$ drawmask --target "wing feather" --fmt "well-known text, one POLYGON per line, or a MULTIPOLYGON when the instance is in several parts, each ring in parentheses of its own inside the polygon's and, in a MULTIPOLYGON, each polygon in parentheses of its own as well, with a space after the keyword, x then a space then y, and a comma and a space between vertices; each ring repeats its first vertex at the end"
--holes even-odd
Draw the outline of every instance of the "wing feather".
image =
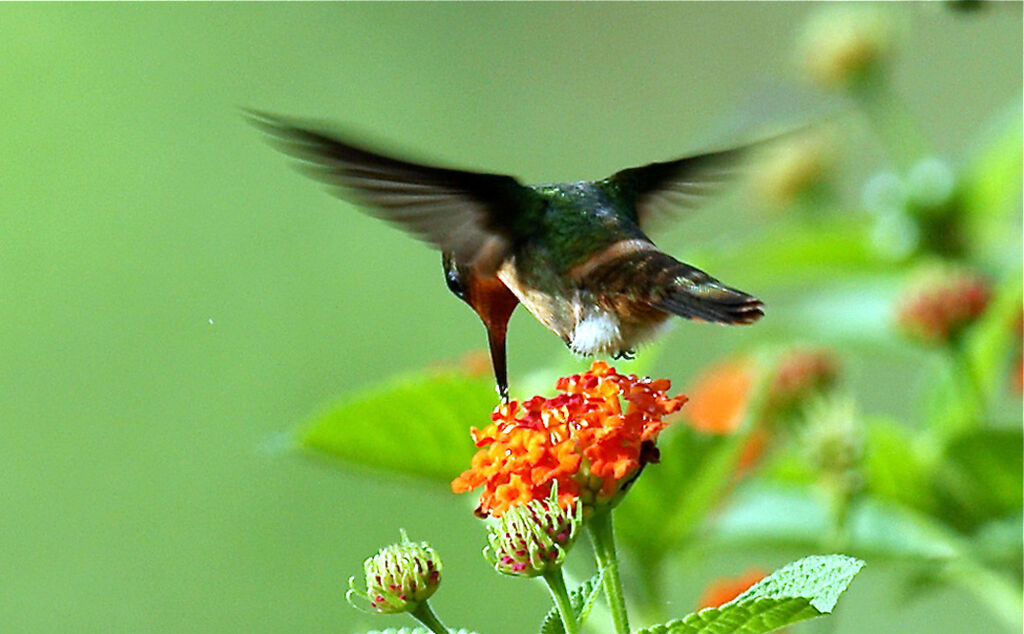
POLYGON ((607 180, 621 191, 634 192, 635 198, 636 220, 641 227, 647 227, 653 217, 666 212, 696 208, 728 186, 742 171, 738 167, 753 146, 745 146, 621 170, 607 180))
POLYGON ((277 147, 301 161, 303 170, 308 175, 329 185, 333 193, 364 208, 371 214, 395 225, 447 253, 452 253, 458 262, 472 265, 483 275, 492 275, 508 254, 516 239, 516 216, 535 193, 510 176, 457 170, 414 163, 374 152, 330 134, 265 113, 248 112, 251 122, 272 137, 277 147))
POLYGON ((752 156, 761 149, 780 140, 794 136, 806 130, 808 126, 797 126, 786 131, 746 145, 621 170, 601 182, 620 192, 632 196, 636 213, 636 220, 642 228, 647 228, 653 217, 670 212, 696 208, 728 187, 750 170, 752 156))

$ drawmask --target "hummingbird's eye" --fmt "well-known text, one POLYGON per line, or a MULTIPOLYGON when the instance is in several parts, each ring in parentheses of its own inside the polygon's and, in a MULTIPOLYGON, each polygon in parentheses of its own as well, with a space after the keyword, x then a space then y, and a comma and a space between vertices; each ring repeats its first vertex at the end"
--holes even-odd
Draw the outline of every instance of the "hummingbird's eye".
POLYGON ((464 301, 468 301, 467 289, 458 271, 457 267, 449 267, 445 266, 445 277, 446 285, 452 293, 464 301))
POLYGON ((468 290, 462 275, 452 253, 442 252, 442 264, 446 285, 453 294, 464 301, 468 302, 468 290))

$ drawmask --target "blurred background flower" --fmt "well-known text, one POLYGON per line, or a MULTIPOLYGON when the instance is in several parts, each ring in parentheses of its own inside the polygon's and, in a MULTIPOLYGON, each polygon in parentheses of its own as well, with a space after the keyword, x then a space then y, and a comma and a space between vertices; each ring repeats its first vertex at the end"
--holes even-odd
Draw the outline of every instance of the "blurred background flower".
POLYGON ((716 579, 709 583, 697 603, 697 608, 718 607, 734 599, 760 581, 768 574, 765 570, 758 568, 752 568, 734 577, 724 577, 716 579))
POLYGON ((946 267, 921 272, 911 288, 905 290, 898 307, 897 319, 900 327, 910 336, 927 344, 949 344, 959 338, 963 331, 982 315, 990 301, 991 291, 989 284, 974 272, 946 267))

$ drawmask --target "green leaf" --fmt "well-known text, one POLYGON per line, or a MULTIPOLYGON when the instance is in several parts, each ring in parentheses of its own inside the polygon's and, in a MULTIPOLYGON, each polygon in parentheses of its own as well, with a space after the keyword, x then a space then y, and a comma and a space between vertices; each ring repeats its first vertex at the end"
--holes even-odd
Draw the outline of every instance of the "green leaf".
POLYGON ((1022 292, 1020 271, 1001 282, 982 317, 966 331, 958 345, 949 351, 946 373, 932 387, 925 405, 925 416, 934 444, 940 449, 960 435, 971 432, 986 422, 995 397, 1008 389, 1009 384, 1011 351, 1016 350, 1017 324, 1021 314, 1022 292))
POLYGON ((452 369, 415 374, 393 380, 384 385, 345 399, 319 416, 300 433, 299 439, 302 446, 348 462, 413 475, 449 481, 468 467, 473 448, 469 432, 471 426, 483 427, 491 422, 489 416, 497 401, 492 380, 452 369))
POLYGON ((860 277, 872 272, 890 272, 893 266, 892 262, 878 253, 872 246, 872 218, 861 214, 844 214, 825 217, 811 223, 799 221, 781 222, 768 227, 744 248, 744 263, 756 262, 757 266, 744 268, 744 283, 751 287, 766 286, 777 286, 781 279, 795 286, 815 282, 834 282, 837 276, 846 275, 860 277))
POLYGON ((724 606, 732 605, 763 598, 774 599, 783 599, 793 597, 807 598, 811 606, 821 613, 831 613, 840 595, 844 592, 854 576, 864 567, 864 561, 844 555, 834 554, 825 556, 809 556, 792 563, 770 575, 724 606))
POLYGON ((1023 298, 1021 273, 1019 269, 1000 284, 985 313, 966 335, 964 353, 974 378, 985 395, 990 397, 1000 389, 1006 389, 1008 382, 1008 353, 1015 349, 1014 340, 1019 336, 1018 321, 1021 316, 1021 307, 1023 298))
POLYGON ((961 180, 960 193, 965 208, 964 213, 974 242, 987 245, 1007 239, 1007 220, 1020 200, 1022 159, 1022 130, 1021 107, 1018 99, 1006 112, 999 114, 984 145, 966 168, 961 180))
POLYGON ((735 599, 717 608, 708 608, 680 619, 640 631, 636 634, 756 634, 772 631, 797 622, 832 612, 839 597, 864 565, 863 561, 848 556, 835 555, 806 557, 779 570, 752 587, 735 599))
MULTIPOLYGON (((572 610, 576 617, 578 623, 581 627, 583 623, 589 615, 600 589, 601 574, 597 573, 582 583, 570 593, 569 597, 572 610)), ((565 634, 564 626, 556 606, 552 607, 545 616, 540 629, 540 634, 565 634)))
POLYGON ((987 522, 1019 512, 1021 499, 1024 495, 1021 473, 1024 468, 1024 439, 1020 428, 1012 429, 984 429, 959 437, 948 446, 943 459, 937 466, 935 483, 939 514, 944 521, 962 531, 971 532, 987 522))
POLYGON ((865 477, 868 490, 878 497, 894 501, 925 512, 931 512, 935 507, 935 501, 929 481, 930 475, 921 456, 917 452, 912 434, 899 421, 877 416, 866 424, 867 439, 864 466, 865 477))
MULTIPOLYGON (((730 508, 716 519, 708 534, 711 543, 727 550, 745 546, 812 549, 820 547, 831 526, 830 516, 821 501, 805 488, 759 486, 749 488, 736 496, 730 508)), ((963 541, 952 531, 932 518, 894 504, 862 496, 852 504, 848 519, 849 549, 859 556, 876 560, 949 560, 960 555, 963 541)))

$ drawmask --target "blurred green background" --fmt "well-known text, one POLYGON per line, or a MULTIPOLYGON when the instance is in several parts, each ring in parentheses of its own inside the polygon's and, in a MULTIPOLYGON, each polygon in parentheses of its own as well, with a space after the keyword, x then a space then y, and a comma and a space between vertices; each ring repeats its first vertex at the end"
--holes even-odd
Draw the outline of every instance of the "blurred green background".
MULTIPOLYGON (((541 586, 493 577, 480 555, 483 529, 469 512, 473 501, 432 482, 386 479, 369 470, 343 470, 291 450, 292 431, 337 396, 484 346, 483 330, 473 314, 444 288, 436 252, 331 198, 294 171, 240 117, 239 106, 334 121, 411 156, 471 169, 511 173, 528 182, 589 178, 737 139, 773 121, 835 116, 858 144, 842 148, 840 195, 854 209, 871 174, 893 168, 875 136, 845 105, 800 84, 796 40, 816 4, 606 4, 37 4, 0 7, 0 564, 0 632, 344 632, 404 624, 367 618, 343 603, 344 580, 403 526, 441 551, 449 574, 434 604, 450 623, 489 632, 520 632, 522 627, 490 618, 523 612, 535 623, 547 600, 541 586)), ((884 7, 898 35, 892 62, 892 82, 935 153, 958 166, 979 146, 987 125, 1021 101, 1021 4, 1007 3, 962 13, 935 2, 884 7)), ((822 340, 820 305, 835 290, 765 273, 738 248, 773 225, 733 198, 655 235, 661 247, 766 300, 768 315, 756 328, 724 330, 681 322, 672 333, 655 368, 682 388, 701 367, 755 340, 822 340)), ((908 603, 896 602, 896 572, 868 566, 840 607, 839 631, 1003 631, 975 598, 947 588, 908 603)), ((833 333, 863 411, 906 414, 927 355, 888 345, 851 343, 833 333)), ((573 363, 559 341, 521 310, 509 326, 512 381, 553 359, 573 363)), ((718 554, 687 572, 694 578, 667 599, 682 613, 690 610, 703 578, 736 572, 747 560, 718 554)), ((869 302, 840 320, 852 331, 887 317, 888 306, 869 302)), ((1019 263, 1020 217, 1009 233, 1019 263)), ((394 434, 417 420, 398 420, 381 434, 394 434)), ((472 454, 469 438, 452 452, 472 454)))

